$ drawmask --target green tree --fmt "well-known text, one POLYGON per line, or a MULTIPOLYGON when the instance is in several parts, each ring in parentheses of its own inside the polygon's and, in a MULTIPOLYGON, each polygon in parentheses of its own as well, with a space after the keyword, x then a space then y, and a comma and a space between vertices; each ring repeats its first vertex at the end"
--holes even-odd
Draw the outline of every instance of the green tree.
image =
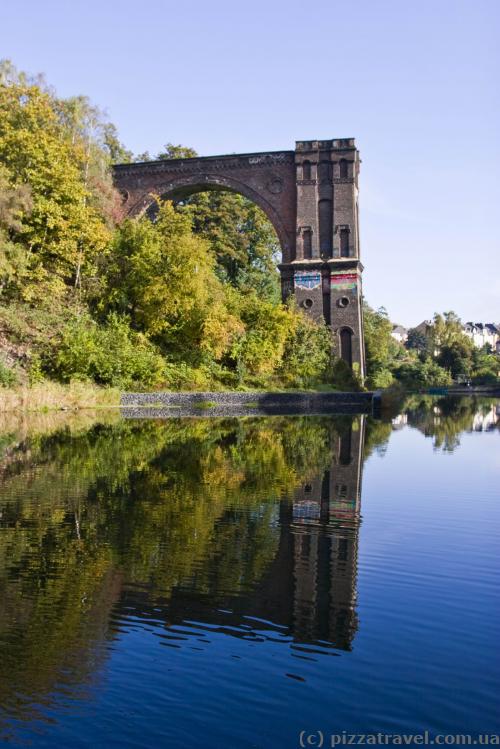
MULTIPOLYGON (((226 191, 208 191, 189 196, 177 204, 177 210, 187 214, 191 219, 194 232, 209 241, 217 261, 217 270, 220 278, 245 291, 256 290, 259 295, 278 304, 280 299, 279 277, 276 266, 280 251, 279 243, 274 228, 261 209, 242 195, 226 191)), ((168 143, 156 158, 165 160, 197 157, 197 152, 189 147, 168 143)))
POLYGON ((22 243, 18 241, 19 234, 23 227, 23 218, 31 213, 32 207, 31 189, 28 185, 22 184, 15 187, 10 186, 8 171, 0 164, 0 295, 3 295, 10 285, 20 280, 26 269, 27 253, 22 243))
POLYGON ((410 390, 417 390, 432 387, 443 387, 448 386, 452 383, 451 374, 430 358, 428 358, 423 361, 416 357, 415 358, 402 362, 395 368, 394 373, 397 380, 406 388, 410 390))
POLYGON ((471 374, 473 362, 473 346, 469 340, 464 335, 462 337, 440 347, 437 359, 437 363, 450 373, 453 379, 457 379, 460 375, 468 376, 471 374))
POLYGON ((391 334, 392 330, 392 324, 384 307, 374 311, 365 301, 363 308, 367 378, 368 387, 387 387, 393 382, 392 367, 403 347, 394 340, 391 334))
POLYGON ((165 362, 160 353, 143 334, 132 331, 127 319, 112 313, 103 325, 98 325, 87 313, 70 322, 63 331, 61 340, 43 363, 46 370, 65 382, 76 378, 92 380, 100 384, 128 388, 136 385, 147 386, 155 386, 165 381, 165 362))
POLYGON ((422 331, 415 328, 409 328, 406 343, 406 349, 413 350, 422 355, 430 353, 430 340, 422 331))
POLYGON ((214 272, 215 260, 206 241, 192 234, 189 217, 176 212, 170 202, 160 203, 155 223, 146 218, 125 221, 118 230, 104 270, 107 280, 105 308, 129 315, 134 326, 159 343, 168 353, 197 361, 204 350, 218 358, 222 355, 241 326, 237 318, 227 310, 225 291, 214 272))
POLYGON ((462 341, 462 339, 469 340, 463 333, 461 321, 457 314, 451 310, 442 314, 436 313, 435 312, 431 332, 432 337, 435 348, 440 348, 444 346, 448 346, 458 341, 462 341))
POLYGON ((86 154, 82 143, 73 140, 69 130, 62 121, 59 103, 51 94, 20 76, 18 83, 3 75, 0 87, 0 161, 6 170, 11 188, 29 185, 32 199, 32 210, 23 216, 16 242, 21 242, 27 253, 27 268, 23 285, 19 290, 27 300, 38 298, 41 293, 62 294, 66 284, 80 285, 82 274, 94 274, 96 257, 106 248, 109 237, 105 222, 92 202, 92 194, 85 177, 86 154))

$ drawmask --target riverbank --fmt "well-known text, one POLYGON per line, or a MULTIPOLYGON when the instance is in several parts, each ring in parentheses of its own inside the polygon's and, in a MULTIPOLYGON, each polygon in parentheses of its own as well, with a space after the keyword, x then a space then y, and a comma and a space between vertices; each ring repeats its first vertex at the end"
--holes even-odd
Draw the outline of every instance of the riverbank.
MULTIPOLYGON (((75 382, 66 385, 48 381, 30 387, 0 388, 0 411, 3 421, 7 414, 52 413, 59 411, 71 411, 109 409, 119 411, 127 418, 148 417, 166 417, 203 414, 212 416, 239 415, 348 413, 371 413, 377 415, 381 412, 398 410, 411 393, 400 387, 394 387, 383 391, 347 392, 328 390, 294 391, 212 391, 208 392, 190 391, 156 391, 136 393, 129 392, 121 393, 118 389, 101 387, 91 383, 75 382)), ((496 387, 478 388, 447 388, 446 395, 487 396, 500 396, 500 389, 496 387)))
POLYGON ((103 388, 90 383, 76 382, 65 385, 48 381, 30 386, 21 386, 13 388, 0 388, 0 413, 27 412, 45 413, 49 411, 106 408, 119 406, 120 398, 119 390, 114 388, 103 388))

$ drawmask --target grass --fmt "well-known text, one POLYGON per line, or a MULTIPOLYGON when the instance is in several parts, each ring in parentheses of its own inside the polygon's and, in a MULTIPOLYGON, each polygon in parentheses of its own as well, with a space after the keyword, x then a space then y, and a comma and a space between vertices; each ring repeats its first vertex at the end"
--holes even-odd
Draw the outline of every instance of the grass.
POLYGON ((193 407, 198 409, 203 410, 209 409, 214 407, 218 404, 212 401, 207 400, 205 401, 200 401, 196 403, 193 404, 193 407))
POLYGON ((18 442, 41 435, 47 436, 62 430, 68 431, 72 435, 83 433, 96 424, 115 424, 121 419, 119 409, 109 408, 94 409, 90 408, 85 410, 71 411, 51 411, 47 413, 40 412, 16 411, 2 413, 0 417, 0 457, 2 453, 2 440, 6 439, 7 443, 18 442))
POLYGON ((22 386, 7 388, 0 388, 0 413, 17 412, 28 412, 47 413, 58 410, 73 410, 118 407, 120 397, 119 390, 114 388, 102 388, 90 383, 76 382, 65 385, 48 381, 30 386, 22 386))

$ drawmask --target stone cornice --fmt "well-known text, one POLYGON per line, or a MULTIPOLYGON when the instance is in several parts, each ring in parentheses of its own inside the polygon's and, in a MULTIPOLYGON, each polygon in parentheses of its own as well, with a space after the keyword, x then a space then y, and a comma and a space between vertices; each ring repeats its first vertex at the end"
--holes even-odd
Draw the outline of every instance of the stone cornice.
POLYGON ((162 174, 177 174, 204 172, 208 170, 248 169, 274 168, 284 165, 294 165, 294 151, 281 151, 238 155, 214 156, 183 159, 174 159, 114 165, 113 170, 117 176, 138 176, 162 174))

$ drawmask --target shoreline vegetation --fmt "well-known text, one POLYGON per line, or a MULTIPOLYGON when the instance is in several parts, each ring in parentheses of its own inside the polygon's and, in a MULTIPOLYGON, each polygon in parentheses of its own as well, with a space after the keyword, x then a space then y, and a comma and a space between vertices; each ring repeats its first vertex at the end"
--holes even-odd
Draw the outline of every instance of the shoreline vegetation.
POLYGON ((120 391, 115 388, 108 388, 100 387, 92 383, 74 382, 66 385, 54 382, 44 382, 29 386, 20 386, 12 388, 0 387, 0 414, 16 412, 21 413, 36 413, 40 414, 57 411, 89 410, 118 408, 120 404, 120 391))
POLYGON ((424 331, 411 329, 406 345, 392 338, 393 326, 384 308, 375 310, 365 303, 363 308, 367 377, 363 383, 358 370, 332 354, 332 333, 324 323, 314 321, 291 299, 282 303, 278 269, 281 247, 272 225, 260 209, 241 195, 222 191, 194 194, 174 203, 155 195, 147 214, 135 219, 122 217, 122 197, 113 186, 112 164, 196 157, 192 148, 168 143, 159 154, 131 154, 119 140, 116 127, 84 96, 61 99, 41 76, 30 77, 5 60, 0 62, 0 411, 119 406, 119 391, 359 391, 401 387, 407 391, 449 386, 461 379, 476 384, 499 384, 500 356, 487 349, 474 349, 454 312, 438 313, 424 331))
MULTIPOLYGON (((217 406, 218 396, 229 394, 233 395, 242 394, 242 402, 249 407, 258 407, 258 397, 283 394, 289 396, 296 394, 314 395, 342 393, 330 387, 304 389, 266 389, 256 390, 249 389, 233 390, 227 389, 201 393, 197 390, 185 391, 146 391, 149 397, 145 403, 135 402, 133 398, 130 405, 123 401, 123 393, 117 388, 102 387, 90 382, 75 382, 64 384, 47 381, 28 386, 9 387, 0 387, 0 417, 3 429, 9 416, 31 417, 68 412, 90 414, 107 411, 119 413, 121 408, 147 409, 152 407, 167 408, 163 395, 186 395, 186 403, 193 400, 194 406, 202 410, 217 406), (201 394, 206 399, 197 404, 196 400, 201 394), (154 400, 158 393, 158 401, 154 400)), ((433 396, 428 390, 409 390, 397 385, 376 392, 383 414, 395 413, 409 398, 433 396)), ((466 388, 452 387, 443 389, 447 395, 485 397, 500 397, 500 385, 466 388)), ((356 394, 361 399, 367 395, 366 391, 343 391, 356 400, 356 394)), ((172 415, 175 416, 177 405, 172 407, 172 415)), ((438 396, 444 393, 433 393, 438 396)))
MULTIPOLYGON (((110 409, 118 409, 121 405, 121 397, 123 392, 116 388, 99 386, 91 382, 79 382, 75 381, 68 384, 47 381, 36 384, 12 387, 0 387, 0 414, 12 413, 39 414, 61 411, 74 411, 110 409)), ((250 395, 306 393, 304 394, 324 394, 340 392, 329 386, 320 386, 319 388, 303 389, 287 389, 283 388, 265 389, 242 388, 238 390, 224 389, 213 390, 208 395, 218 396, 228 393, 241 393, 243 397, 250 395)), ((180 394, 179 390, 145 390, 153 397, 153 404, 155 393, 163 393, 180 394)), ((196 395, 201 391, 193 389, 182 391, 188 398, 196 395)), ((355 395, 357 391, 350 391, 355 395)))

